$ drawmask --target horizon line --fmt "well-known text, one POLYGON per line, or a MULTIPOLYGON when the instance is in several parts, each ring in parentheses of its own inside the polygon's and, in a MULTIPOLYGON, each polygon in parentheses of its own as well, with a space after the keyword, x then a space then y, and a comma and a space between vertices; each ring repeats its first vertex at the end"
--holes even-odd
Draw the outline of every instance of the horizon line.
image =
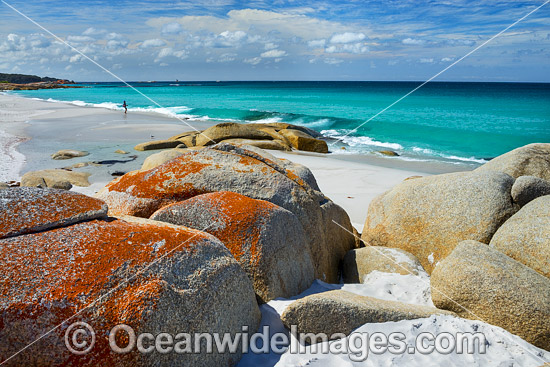
MULTIPOLYGON (((230 82, 251 83, 271 83, 284 82, 301 83, 305 82, 309 83, 322 82, 358 83, 422 83, 425 81, 419 80, 269 80, 264 80, 157 80, 149 81, 139 80, 127 81, 127 83, 226 83, 230 82)), ((448 80, 442 80, 440 81, 432 81, 429 83, 479 83, 506 84, 504 83, 513 84, 550 84, 550 81, 470 81, 448 80)), ((75 84, 92 83, 100 84, 103 83, 110 83, 125 84, 119 81, 74 81, 75 84)))

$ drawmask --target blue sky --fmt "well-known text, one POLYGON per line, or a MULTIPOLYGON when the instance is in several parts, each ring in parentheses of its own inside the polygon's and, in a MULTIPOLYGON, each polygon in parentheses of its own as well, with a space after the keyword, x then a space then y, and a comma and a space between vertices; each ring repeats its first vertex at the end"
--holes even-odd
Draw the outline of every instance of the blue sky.
MULTIPOLYGON (((215 0, 191 1, 79 1, 63 2, 59 1, 5 0, 10 4, 123 79, 131 81, 148 80, 426 80, 545 1, 497 1, 435 0, 431 1, 393 0, 301 1, 297 0, 253 1, 215 0)), ((523 81, 550 82, 550 8, 549 4, 436 79, 462 81, 523 81)), ((81 81, 111 81, 112 77, 0 2, 0 72, 15 72, 59 77, 81 81)))

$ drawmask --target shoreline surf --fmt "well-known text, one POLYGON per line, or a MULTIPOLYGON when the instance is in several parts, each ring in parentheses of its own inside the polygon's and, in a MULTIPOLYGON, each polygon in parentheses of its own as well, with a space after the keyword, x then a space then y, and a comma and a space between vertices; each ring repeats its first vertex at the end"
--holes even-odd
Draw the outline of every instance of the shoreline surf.
POLYGON ((214 123, 228 122, 251 123, 265 123, 282 122, 309 127, 323 133, 335 154, 365 154, 382 150, 393 150, 404 160, 432 160, 458 164, 466 164, 474 168, 496 156, 526 144, 550 140, 547 102, 550 97, 550 84, 508 83, 459 83, 441 82, 429 84, 378 116, 379 112, 409 91, 417 84, 409 82, 208 82, 187 83, 155 82, 151 83, 131 83, 132 87, 146 95, 149 99, 120 83, 84 83, 85 88, 66 90, 25 91, 11 93, 28 97, 121 111, 123 99, 128 103, 130 112, 146 112, 184 119, 214 123), (365 124, 375 114, 375 119, 365 124))

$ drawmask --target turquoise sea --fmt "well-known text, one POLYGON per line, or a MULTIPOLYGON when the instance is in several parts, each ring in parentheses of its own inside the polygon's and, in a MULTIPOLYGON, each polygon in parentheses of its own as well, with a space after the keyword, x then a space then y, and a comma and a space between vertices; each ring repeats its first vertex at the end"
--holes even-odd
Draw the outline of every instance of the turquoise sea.
POLYGON ((510 83, 479 83, 433 82, 426 85, 354 132, 351 131, 420 84, 420 82, 140 82, 130 84, 159 104, 161 108, 122 83, 83 83, 84 88, 12 92, 30 97, 71 102, 75 104, 120 109, 123 101, 127 102, 130 111, 153 111, 164 114, 190 118, 218 121, 259 122, 286 122, 310 127, 330 138, 345 138, 341 141, 332 140, 331 150, 337 154, 362 153, 390 149, 402 155, 398 159, 421 160, 442 160, 452 162, 482 162, 517 147, 534 142, 550 142, 550 84, 510 83))

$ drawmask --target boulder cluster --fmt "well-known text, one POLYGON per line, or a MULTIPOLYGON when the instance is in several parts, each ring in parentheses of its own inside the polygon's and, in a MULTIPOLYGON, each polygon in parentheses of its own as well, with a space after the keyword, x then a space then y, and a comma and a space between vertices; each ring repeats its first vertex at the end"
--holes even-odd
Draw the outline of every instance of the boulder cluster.
POLYGON ((271 123, 267 124, 251 123, 246 124, 232 123, 221 123, 202 131, 194 131, 182 133, 165 140, 151 141, 139 144, 134 148, 139 151, 178 148, 188 148, 209 146, 222 142, 238 145, 249 145, 264 149, 289 151, 293 149, 304 151, 322 153, 329 153, 327 142, 321 139, 322 135, 314 130, 301 126, 284 123, 271 123))
POLYGON ((171 161, 147 171, 142 170, 129 173, 112 182, 95 198, 69 191, 46 188, 19 187, 0 190, 0 249, 3 260, 0 264, 0 337, 0 360, 4 360, 44 334, 49 333, 26 350, 9 360, 8 365, 116 365, 124 366, 177 365, 209 366, 237 364, 240 353, 209 353, 205 347, 201 353, 142 354, 137 351, 119 355, 110 351, 108 337, 110 328, 120 324, 130 325, 136 333, 215 333, 236 335, 244 330, 255 332, 260 324, 259 305, 278 297, 290 297, 308 289, 316 278, 337 283, 341 259, 356 243, 348 215, 320 192, 314 177, 307 168, 284 160, 280 160, 255 147, 240 147, 223 143, 197 150, 190 150, 171 161), (64 336, 69 324, 82 320, 93 328, 97 337, 95 347, 83 356, 69 352, 64 343, 64 336), (332 224, 333 219, 343 227, 332 224))
MULTIPOLYGON (((380 246, 402 249, 416 256, 431 277, 431 292, 434 305, 467 318, 478 319, 503 328, 546 350, 550 350, 550 183, 550 144, 530 144, 507 153, 494 159, 471 172, 445 174, 407 180, 374 199, 369 207, 362 238, 367 245, 380 246)), ((350 272, 354 278, 357 272, 350 272)))

